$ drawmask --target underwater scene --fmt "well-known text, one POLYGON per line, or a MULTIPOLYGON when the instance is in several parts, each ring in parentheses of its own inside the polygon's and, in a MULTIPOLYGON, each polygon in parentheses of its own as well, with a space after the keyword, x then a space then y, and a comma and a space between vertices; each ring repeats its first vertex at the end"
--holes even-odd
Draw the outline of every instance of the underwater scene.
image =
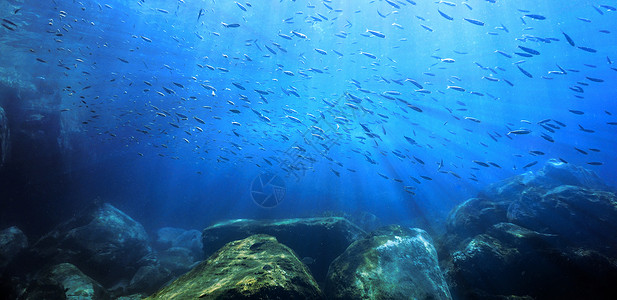
POLYGON ((529 1, 483 0, 454 1, 386 0, 265 0, 255 1, 193 0, 0 0, 0 299, 617 299, 617 8, 616 0, 529 1))

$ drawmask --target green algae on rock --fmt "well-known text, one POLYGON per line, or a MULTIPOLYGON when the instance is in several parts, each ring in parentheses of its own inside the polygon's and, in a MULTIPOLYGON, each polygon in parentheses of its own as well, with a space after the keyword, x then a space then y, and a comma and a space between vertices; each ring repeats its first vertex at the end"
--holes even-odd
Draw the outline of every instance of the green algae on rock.
POLYGON ((152 300, 159 299, 171 300, 177 299, 323 299, 322 293, 306 267, 296 256, 293 250, 277 241, 274 237, 263 234, 259 234, 228 243, 215 253, 190 271, 148 298, 152 300))
POLYGON ((448 287, 438 265, 437 254, 430 238, 425 231, 418 229, 410 229, 396 225, 392 225, 374 231, 365 238, 357 241, 350 245, 346 251, 331 264, 326 285, 326 295, 332 299, 451 299, 448 287))
POLYGON ((291 248, 300 257, 312 257, 316 261, 308 266, 317 282, 324 282, 330 263, 348 247, 351 243, 364 235, 364 231, 343 217, 320 217, 316 218, 304 218, 269 220, 237 219, 219 223, 211 226, 203 230, 203 246, 205 255, 209 256, 225 244, 232 241, 242 239, 255 234, 265 234, 273 236, 281 243, 291 248))

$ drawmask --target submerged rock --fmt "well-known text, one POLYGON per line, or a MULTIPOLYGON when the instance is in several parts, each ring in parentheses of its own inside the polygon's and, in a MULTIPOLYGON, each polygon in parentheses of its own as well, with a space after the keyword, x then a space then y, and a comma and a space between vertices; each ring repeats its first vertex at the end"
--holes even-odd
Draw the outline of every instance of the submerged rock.
POLYGON ((114 299, 115 300, 142 300, 144 297, 141 296, 141 294, 133 294, 131 295, 121 296, 114 299))
POLYGON ((596 174, 581 167, 563 163, 555 160, 549 160, 536 175, 530 172, 510 178, 490 186, 477 197, 470 199, 460 204, 450 212, 447 225, 448 237, 452 247, 462 246, 458 242, 466 242, 477 234, 481 234, 495 224, 503 222, 513 223, 539 232, 559 234, 571 241, 570 245, 579 247, 584 246, 599 250, 598 244, 617 255, 617 235, 612 233, 617 231, 617 198, 596 174), (593 188, 604 188, 608 191, 597 190, 593 188))
POLYGON ((564 244, 569 246, 589 248, 609 254, 617 258, 617 197, 611 192, 584 189, 580 187, 563 185, 541 194, 532 190, 525 192, 519 200, 513 202, 508 208, 507 217, 510 222, 539 232, 555 234, 560 236, 564 244))
POLYGON ((180 247, 184 248, 189 249, 194 257, 200 260, 204 258, 203 246, 202 241, 202 233, 197 230, 187 230, 177 237, 172 243, 172 247, 180 247))
POLYGON ((463 250, 454 253, 452 265, 448 273, 454 283, 452 290, 458 298, 471 299, 496 299, 514 296, 538 299, 615 299, 617 292, 614 287, 614 283, 617 279, 617 265, 615 261, 595 251, 560 246, 561 241, 557 235, 543 234, 509 223, 495 224, 486 234, 479 235, 472 239, 463 250))
POLYGON ((563 185, 571 185, 589 189, 611 190, 595 172, 573 164, 565 163, 555 159, 549 159, 540 171, 529 181, 529 185, 542 187, 548 189, 563 185))
POLYGON ((147 299, 241 299, 322 299, 323 295, 305 265, 302 264, 291 249, 280 243, 272 236, 260 234, 240 240, 228 243, 209 258, 198 265, 193 269, 147 299))
POLYGON ((159 263, 148 263, 142 265, 135 273, 129 282, 125 292, 121 293, 136 293, 149 294, 160 288, 160 286, 170 279, 171 272, 159 263))
POLYGON ((112 285, 123 279, 132 278, 138 268, 149 261, 139 261, 152 252, 148 243, 148 237, 143 226, 110 204, 94 204, 83 213, 61 224, 44 236, 33 246, 36 257, 43 263, 55 263, 70 262, 92 277, 106 286, 112 285))
POLYGON ((430 238, 425 231, 418 229, 408 229, 397 225, 393 225, 373 231, 367 237, 353 243, 331 264, 326 285, 326 295, 333 299, 451 299, 448 287, 438 264, 437 254, 430 238))
POLYGON ((459 205, 451 213, 447 225, 448 235, 443 240, 452 253, 449 263, 448 273, 453 294, 461 298, 478 299, 494 299, 513 296, 540 299, 617 299, 617 290, 612 287, 617 278, 617 198, 614 192, 594 173, 581 167, 550 159, 536 175, 530 172, 510 178, 490 186, 475 199, 471 199, 459 205))
POLYGON ((450 213, 447 220, 446 227, 449 233, 456 235, 462 239, 476 235, 484 232, 494 224, 507 221, 507 210, 508 206, 498 202, 480 198, 471 198, 455 207, 450 213))
POLYGON ((172 247, 175 240, 186 231, 185 229, 169 227, 164 227, 157 230, 157 237, 155 245, 161 248, 165 248, 166 249, 172 247))
POLYGON ((197 261, 190 250, 186 248, 180 247, 173 247, 159 253, 159 260, 162 266, 164 267, 174 274, 179 275, 189 270, 192 265, 197 261))
POLYGON ((377 216, 369 212, 365 211, 357 211, 353 213, 346 212, 342 211, 324 211, 319 214, 320 217, 341 217, 345 218, 363 230, 369 232, 375 230, 383 225, 380 220, 377 216))
POLYGON ((197 230, 188 230, 170 227, 163 227, 157 231, 157 236, 156 245, 159 251, 163 251, 173 247, 180 247, 188 249, 191 251, 193 256, 198 259, 202 259, 203 255, 202 233, 197 230))
POLYGON ((543 168, 536 173, 530 171, 523 174, 511 177, 499 182, 492 184, 480 193, 479 197, 489 199, 496 202, 517 200, 524 191, 530 188, 549 190, 559 186, 566 185, 577 186, 588 189, 611 190, 595 172, 576 165, 565 163, 555 159, 550 159, 544 164, 543 168))
POLYGON ((63 263, 48 268, 38 273, 37 278, 31 284, 22 298, 30 300, 39 299, 95 300, 102 300, 111 299, 106 290, 98 283, 83 273, 74 265, 67 263, 63 263))
POLYGON ((24 249, 28 247, 28 242, 27 238, 23 232, 17 227, 14 226, 0 231, 0 274, 2 271, 11 261, 16 255, 24 249))
POLYGON ((326 217, 324 218, 308 218, 273 220, 261 220, 241 219, 224 222, 206 228, 203 232, 203 242, 204 252, 207 257, 228 242, 245 238, 254 234, 267 234, 275 237, 279 241, 292 249, 302 258, 312 258, 309 267, 313 275, 318 282, 325 280, 329 265, 340 254, 354 241, 366 233, 362 230, 344 218, 336 217, 326 217))

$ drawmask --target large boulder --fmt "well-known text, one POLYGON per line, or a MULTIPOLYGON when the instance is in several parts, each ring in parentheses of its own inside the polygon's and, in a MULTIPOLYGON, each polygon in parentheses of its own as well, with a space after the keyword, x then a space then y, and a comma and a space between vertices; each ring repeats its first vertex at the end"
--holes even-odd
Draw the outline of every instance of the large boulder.
POLYGON ((617 281, 617 262, 593 250, 562 247, 559 236, 537 232, 509 223, 500 223, 495 225, 484 234, 479 235, 470 241, 464 249, 453 254, 452 264, 448 271, 448 275, 453 283, 451 289, 456 298, 467 299, 502 299, 519 297, 534 299, 616 299, 617 293, 613 283, 617 281))
POLYGON ((550 159, 538 173, 528 172, 491 185, 479 194, 478 198, 469 200, 459 205, 451 212, 443 245, 451 255, 447 262, 450 285, 455 296, 472 299, 491 299, 513 297, 525 297, 537 299, 581 298, 609 299, 617 294, 611 286, 617 276, 617 200, 614 190, 604 184, 596 174, 581 167, 550 159))
POLYGON ((17 227, 14 226, 0 231, 0 273, 2 273, 3 269, 10 263, 13 258, 23 250, 28 247, 28 242, 27 238, 23 232, 17 227))
POLYGON ((332 299, 451 299, 448 287, 438 264, 437 254, 430 238, 425 231, 418 229, 409 229, 396 225, 392 225, 375 231, 366 237, 351 244, 344 253, 331 264, 326 285, 326 295, 332 299))
POLYGON ((46 268, 38 273, 35 280, 32 281, 25 294, 20 298, 29 300, 42 299, 92 300, 104 300, 111 299, 107 291, 98 283, 83 273, 76 267, 69 263, 64 263, 46 268))
POLYGON ((617 233, 617 198, 595 173, 580 167, 550 159, 536 175, 530 172, 512 177, 490 186, 479 194, 478 198, 472 198, 458 205, 449 215, 447 225, 448 237, 445 239, 451 248, 461 247, 461 242, 466 243, 476 235, 481 234, 496 223, 509 222, 540 232, 558 234, 570 240, 572 246, 585 246, 598 250, 602 247, 617 258, 617 233), (596 190, 601 187, 605 190, 596 190))
POLYGON ((569 245, 575 247, 583 247, 597 250, 611 255, 617 258, 617 198, 613 192, 590 190, 576 186, 563 185, 552 189, 544 193, 538 193, 534 190, 530 190, 523 193, 522 197, 510 204, 507 213, 507 217, 510 222, 539 232, 557 234, 569 245))
POLYGON ((528 185, 537 186, 547 189, 551 189, 558 186, 565 185, 570 185, 577 186, 589 189, 593 189, 610 190, 610 187, 606 185, 602 179, 594 172, 577 165, 566 163, 555 159, 551 159, 546 162, 541 170, 529 181, 528 185))
POLYGON ((52 264, 67 262, 71 263, 90 276, 107 287, 114 285, 120 281, 132 278, 136 271, 145 264, 156 263, 154 259, 146 260, 142 259, 152 253, 146 232, 143 226, 124 213, 108 203, 101 204, 97 202, 82 213, 59 225, 34 244, 34 255, 41 263, 52 264))
POLYGON ((490 199, 496 202, 506 201, 508 202, 517 200, 526 189, 533 188, 547 190, 563 185, 571 185, 589 189, 611 190, 596 173, 579 166, 567 163, 554 159, 550 159, 544 164, 543 168, 536 173, 530 171, 501 181, 490 185, 478 194, 480 198, 490 199))
POLYGON ((152 295, 148 299, 242 299, 323 299, 322 293, 306 267, 289 247, 277 242, 276 238, 267 235, 259 234, 240 240, 228 243, 209 258, 164 288, 152 295))
POLYGON ((501 202, 497 202, 482 198, 471 198, 455 207, 450 213, 447 219, 446 228, 449 233, 456 235, 462 239, 472 237, 478 234, 483 233, 494 224, 507 221, 507 211, 508 205, 501 202))
POLYGON ((240 219, 219 223, 203 230, 203 240, 204 254, 208 256, 228 242, 245 238, 254 234, 267 234, 275 237, 280 242, 293 249, 304 262, 308 263, 310 270, 317 281, 321 282, 325 279, 330 263, 339 255, 354 241, 365 234, 363 230, 341 217, 326 217, 322 218, 308 218, 273 220, 262 220, 240 219))

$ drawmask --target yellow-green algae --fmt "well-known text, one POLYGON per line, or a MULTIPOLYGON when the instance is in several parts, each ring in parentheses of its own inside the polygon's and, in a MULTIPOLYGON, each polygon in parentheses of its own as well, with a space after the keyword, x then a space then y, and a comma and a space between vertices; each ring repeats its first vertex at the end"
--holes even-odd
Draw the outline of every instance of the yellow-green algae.
POLYGON ((205 261, 201 263, 193 269, 147 299, 251 299, 319 299, 323 298, 321 291, 304 264, 302 264, 291 249, 277 241, 274 237, 262 234, 251 236, 242 240, 234 241, 227 244, 205 261))

